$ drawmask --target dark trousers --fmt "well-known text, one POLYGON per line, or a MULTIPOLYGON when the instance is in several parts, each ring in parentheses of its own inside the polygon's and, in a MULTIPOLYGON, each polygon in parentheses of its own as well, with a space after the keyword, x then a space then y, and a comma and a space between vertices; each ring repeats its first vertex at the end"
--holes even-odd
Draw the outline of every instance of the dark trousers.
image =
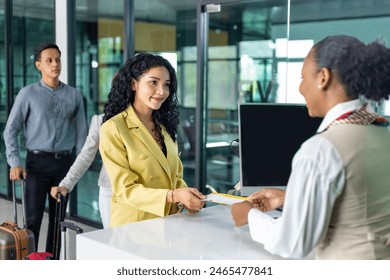
MULTIPOLYGON (((50 252, 53 253, 54 246, 55 218, 57 204, 56 200, 50 196, 50 191, 52 186, 57 186, 64 177, 75 159, 72 155, 58 159, 50 155, 38 155, 28 152, 26 160, 26 169, 27 173, 26 182, 26 212, 27 228, 34 232, 36 249, 38 251, 38 244, 41 225, 46 203, 46 197, 48 197, 48 213, 49 219, 46 243, 46 252, 50 252)), ((66 209, 66 207, 69 195, 67 195, 65 204, 62 209, 66 209)), ((61 219, 63 219, 65 215, 65 211, 63 211, 61 219)), ((60 239, 60 234, 58 231, 58 236, 60 239)))

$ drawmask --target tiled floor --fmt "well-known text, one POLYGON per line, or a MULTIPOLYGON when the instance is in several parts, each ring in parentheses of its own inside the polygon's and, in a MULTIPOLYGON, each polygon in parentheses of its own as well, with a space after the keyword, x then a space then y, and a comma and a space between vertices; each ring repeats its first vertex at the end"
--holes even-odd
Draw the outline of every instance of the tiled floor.
MULTIPOLYGON (((9 220, 13 221, 14 217, 13 205, 11 201, 0 198, 0 224, 4 221, 9 220)), ((42 223, 40 238, 38 246, 38 252, 45 252, 45 247, 46 235, 48 223, 48 217, 46 212, 45 214, 42 223)), ((68 231, 67 238, 68 236, 68 247, 67 251, 68 253, 69 259, 75 259, 75 253, 76 243, 75 245, 76 240, 74 232, 68 231)), ((69 221, 74 223, 80 227, 86 232, 96 230, 96 228, 70 220, 69 221)), ((22 208, 20 204, 17 205, 18 223, 20 227, 23 225, 22 219, 22 208)))

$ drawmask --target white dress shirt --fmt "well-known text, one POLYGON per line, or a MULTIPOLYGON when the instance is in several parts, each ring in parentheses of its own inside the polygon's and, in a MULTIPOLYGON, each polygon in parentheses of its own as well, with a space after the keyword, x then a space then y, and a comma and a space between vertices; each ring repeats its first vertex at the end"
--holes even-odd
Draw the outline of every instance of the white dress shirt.
MULTIPOLYGON (((250 232, 253 240, 263 244, 266 250, 286 258, 302 258, 309 254, 320 242, 325 235, 327 231, 333 207, 336 199, 342 193, 345 183, 345 177, 342 159, 339 153, 331 143, 319 134, 317 134, 306 141, 295 155, 292 164, 292 171, 287 185, 282 217, 275 219, 256 209, 251 209, 248 216, 250 232)), ((363 105, 359 99, 335 105, 325 116, 317 132, 323 132, 337 117, 354 110, 363 105)))

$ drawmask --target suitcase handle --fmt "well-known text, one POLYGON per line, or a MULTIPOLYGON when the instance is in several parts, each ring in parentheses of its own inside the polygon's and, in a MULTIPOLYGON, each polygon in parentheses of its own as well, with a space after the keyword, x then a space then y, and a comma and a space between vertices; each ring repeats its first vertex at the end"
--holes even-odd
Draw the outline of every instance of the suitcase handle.
MULTIPOLYGON (((21 194, 22 208, 23 228, 27 228, 26 217, 26 200, 25 196, 26 188, 25 181, 22 177, 22 180, 20 180, 21 188, 21 194)), ((15 181, 12 181, 12 195, 13 199, 14 215, 14 220, 15 224, 18 224, 18 219, 16 197, 16 190, 15 181)))
POLYGON ((59 260, 60 258, 60 240, 61 236, 60 231, 60 224, 62 221, 63 215, 65 215, 64 210, 65 212, 65 207, 66 201, 65 197, 59 192, 57 194, 57 200, 55 212, 54 225, 55 228, 54 232, 53 243, 53 259, 55 260, 59 260))
POLYGON ((62 253, 62 258, 63 260, 67 260, 68 259, 67 252, 67 245, 66 232, 67 228, 68 228, 76 232, 76 234, 83 233, 83 229, 71 222, 67 222, 61 221, 63 222, 60 222, 61 233, 62 245, 61 251, 62 253))
POLYGON ((4 221, 2 225, 0 226, 7 226, 7 225, 13 228, 15 232, 17 229, 18 231, 18 225, 16 223, 9 221, 4 221))
POLYGON ((83 233, 83 229, 76 225, 76 224, 69 222, 62 222, 60 223, 61 229, 62 232, 66 232, 67 228, 68 228, 76 232, 76 234, 83 233))

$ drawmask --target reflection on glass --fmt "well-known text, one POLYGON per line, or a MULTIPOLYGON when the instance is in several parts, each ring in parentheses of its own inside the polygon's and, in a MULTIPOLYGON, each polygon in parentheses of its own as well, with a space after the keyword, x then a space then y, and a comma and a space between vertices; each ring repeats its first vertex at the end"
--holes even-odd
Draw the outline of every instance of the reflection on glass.
MULTIPOLYGON (((282 14, 280 9, 271 1, 258 1, 242 2, 238 1, 235 3, 221 4, 221 12, 209 14, 209 38, 207 70, 208 82, 206 88, 208 117, 206 153, 207 153, 206 182, 216 187, 219 192, 226 192, 234 187, 239 180, 239 159, 232 151, 228 144, 238 138, 238 102, 275 102, 281 89, 279 86, 278 67, 275 56, 275 44, 273 26, 273 19, 278 18, 278 32, 282 34, 283 38, 287 38, 286 16, 282 14), (219 143, 229 143, 225 146, 219 143)), ((288 3, 283 1, 276 4, 284 6, 288 3)))
MULTIPOLYGON (((11 3, 13 11, 12 23, 13 57, 12 55, 13 63, 13 88, 12 93, 15 97, 21 88, 29 84, 36 83, 40 78, 39 72, 35 67, 33 57, 33 50, 40 42, 47 41, 54 41, 54 0, 49 0, 45 1, 45 5, 36 10, 36 3, 17 0, 11 3)), ((5 30, 4 1, 0 1, 0 34, 0 40, 4 43, 0 45, 0 119, 0 129, 1 133, 0 146, 0 194, 8 194, 7 186, 8 178, 8 168, 6 160, 3 133, 7 117, 6 106, 7 102, 5 72, 5 63, 7 63, 5 55, 5 30)), ((26 154, 24 142, 24 134, 22 130, 19 135, 20 155, 22 162, 25 162, 25 156, 26 154)), ((19 192, 16 197, 20 197, 19 192)))
MULTIPOLYGON (((7 97, 6 99, 5 84, 6 76, 5 69, 5 65, 4 44, 0 44, 0 104, 0 137, 1 135, 0 142, 0 194, 7 195, 7 190, 8 172, 6 159, 5 154, 5 147, 4 143, 3 134, 7 117, 6 107, 7 97)), ((5 22, 4 21, 4 10, 0 8, 0 26, 4 27, 5 22)), ((0 31, 0 41, 4 42, 4 33, 0 31)))

